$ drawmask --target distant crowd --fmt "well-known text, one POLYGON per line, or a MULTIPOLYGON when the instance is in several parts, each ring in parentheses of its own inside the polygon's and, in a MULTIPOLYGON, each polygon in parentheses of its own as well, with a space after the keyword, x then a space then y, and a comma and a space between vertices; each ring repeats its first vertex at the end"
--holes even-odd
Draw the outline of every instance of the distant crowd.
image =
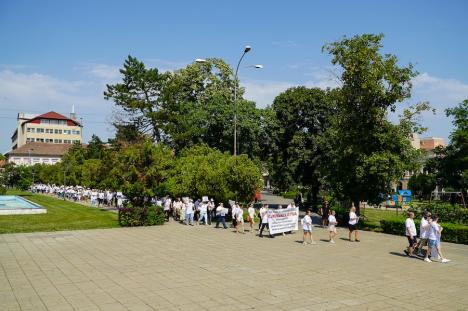
MULTIPOLYGON (((252 203, 246 207, 238 202, 232 201, 225 207, 223 202, 216 205, 213 199, 206 196, 196 200, 188 197, 173 199, 167 196, 162 198, 153 198, 152 203, 163 208, 166 221, 177 221, 188 226, 201 225, 216 225, 213 227, 228 229, 227 218, 231 219, 230 227, 235 229, 236 233, 246 233, 245 223, 247 223, 251 234, 257 232, 259 237, 263 237, 265 229, 269 231, 269 237, 274 237, 269 228, 269 204, 264 204, 257 210, 252 203), (259 221, 258 227, 254 229, 256 217, 259 221)), ((442 263, 451 262, 443 254, 440 241, 443 229, 438 222, 438 217, 433 215, 429 212, 425 212, 420 223, 420 229, 419 242, 414 219, 414 213, 410 211, 405 222, 405 232, 409 245, 404 252, 410 257, 418 256, 429 262, 438 257, 442 263), (427 247, 425 253, 423 247, 427 247)), ((122 192, 94 189, 77 186, 35 184, 31 187, 33 192, 51 195, 97 207, 109 207, 122 208, 126 199, 122 192)), ((327 201, 318 211, 322 219, 321 227, 327 229, 330 243, 335 244, 338 224, 335 211, 331 209, 327 201)), ((358 225, 360 218, 356 213, 356 209, 353 204, 348 214, 347 225, 349 230, 348 237, 349 242, 360 242, 359 236, 358 225)), ((312 234, 313 224, 311 211, 307 210, 304 216, 300 221, 303 232, 303 245, 316 244, 312 234)), ((285 206, 279 205, 277 209, 288 208, 297 208, 294 201, 285 206)))

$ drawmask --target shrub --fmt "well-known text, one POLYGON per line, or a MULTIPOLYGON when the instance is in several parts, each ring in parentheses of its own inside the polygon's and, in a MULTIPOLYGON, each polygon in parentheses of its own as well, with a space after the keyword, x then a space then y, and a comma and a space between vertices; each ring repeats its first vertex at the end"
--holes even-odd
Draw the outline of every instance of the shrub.
POLYGON ((0 186, 0 195, 5 195, 7 191, 6 187, 2 186, 0 186))
POLYGON ((164 211, 162 207, 148 206, 150 207, 130 207, 120 208, 118 215, 119 224, 124 227, 143 226, 161 225, 165 223, 165 218, 164 211))
POLYGON ((425 210, 430 211, 434 215, 438 215, 441 222, 463 224, 468 225, 468 209, 462 207, 458 205, 453 205, 445 203, 432 203, 416 207, 413 207, 409 210, 415 212, 415 218, 420 219, 422 215, 425 210))
MULTIPOLYGON (((464 244, 468 244, 468 226, 463 225, 459 224, 447 223, 440 223, 443 228, 442 237, 442 241, 464 244)), ((405 219, 402 217, 394 217, 396 218, 391 218, 380 220, 381 227, 384 233, 399 235, 405 235, 404 224, 405 219)), ((419 221, 415 221, 417 227, 419 227, 419 221)))

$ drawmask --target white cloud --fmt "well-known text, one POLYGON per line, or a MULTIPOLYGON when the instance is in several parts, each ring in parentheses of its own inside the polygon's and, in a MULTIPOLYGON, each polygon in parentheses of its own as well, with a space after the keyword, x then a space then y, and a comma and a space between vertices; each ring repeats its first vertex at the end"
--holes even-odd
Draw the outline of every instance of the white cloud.
POLYGON ((106 83, 110 83, 116 81, 118 81, 120 77, 119 67, 107 65, 105 64, 94 64, 87 67, 86 72, 99 79, 106 81, 106 83))
POLYGON ((102 84, 93 81, 81 80, 72 81, 59 79, 52 76, 39 73, 23 73, 10 70, 0 70, 0 151, 6 151, 9 146, 9 135, 11 135, 16 125, 16 116, 18 112, 40 113, 44 113, 52 110, 66 115, 70 112, 73 104, 79 117, 83 117, 85 140, 87 140, 94 132, 103 138, 107 138, 111 132, 108 120, 111 113, 111 103, 104 100, 102 84))
POLYGON ((245 86, 245 98, 255 101, 258 107, 265 107, 272 104, 276 96, 287 89, 296 86, 317 87, 322 89, 338 87, 339 83, 335 75, 329 70, 321 68, 315 68, 306 74, 309 79, 303 83, 296 83, 289 81, 254 80, 246 81, 245 83, 241 83, 244 88, 245 86))

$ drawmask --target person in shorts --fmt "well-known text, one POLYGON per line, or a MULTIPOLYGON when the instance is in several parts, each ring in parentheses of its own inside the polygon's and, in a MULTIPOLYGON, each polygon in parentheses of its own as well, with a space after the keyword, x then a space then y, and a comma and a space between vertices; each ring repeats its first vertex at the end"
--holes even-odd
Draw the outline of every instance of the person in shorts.
POLYGON ((354 233, 354 237, 356 242, 360 242, 359 238, 359 234, 357 229, 357 225, 359 218, 356 213, 356 209, 353 203, 349 213, 349 219, 348 223, 349 233, 349 241, 352 242, 353 242, 352 237, 353 231, 354 233))
POLYGON ((409 257, 413 257, 413 252, 414 248, 417 244, 417 234, 416 227, 414 221, 414 216, 415 216, 413 212, 409 212, 408 217, 405 221, 405 234, 408 240, 409 245, 407 249, 405 252, 409 257))
POLYGON ((336 236, 337 232, 336 228, 337 222, 335 215, 337 213, 333 210, 330 210, 330 214, 328 218, 328 226, 330 243, 335 244, 335 240, 334 239, 336 236))
MULTIPOLYGON (((421 217, 420 228, 420 238, 417 247, 417 251, 418 249, 417 255, 421 257, 424 256, 423 252, 423 246, 427 246, 428 242, 429 230, 430 232, 431 213, 427 211, 425 211, 422 218, 421 217)), ((427 251, 425 257, 428 257, 429 253, 427 251)))
POLYGON ((309 242, 306 241, 308 240, 310 241, 309 244, 315 244, 315 243, 312 236, 312 222, 311 213, 309 209, 308 211, 307 209, 306 214, 304 217, 301 221, 303 226, 303 245, 305 245, 309 242))

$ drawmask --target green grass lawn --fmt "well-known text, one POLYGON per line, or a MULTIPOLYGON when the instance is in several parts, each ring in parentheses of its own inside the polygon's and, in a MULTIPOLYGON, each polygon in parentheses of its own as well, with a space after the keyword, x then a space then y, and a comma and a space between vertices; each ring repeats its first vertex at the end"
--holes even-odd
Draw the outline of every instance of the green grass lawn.
POLYGON ((381 229, 380 220, 384 219, 393 218, 397 216, 404 218, 404 214, 401 209, 398 210, 398 214, 393 210, 376 209, 372 208, 367 208, 365 209, 361 209, 361 216, 365 217, 363 224, 363 229, 375 231, 382 231, 381 229))
POLYGON ((36 232, 41 231, 45 232, 50 231, 73 230, 103 228, 110 228, 119 227, 116 213, 89 207, 74 203, 42 195, 34 194, 26 192, 12 190, 7 193, 9 195, 19 195, 46 208, 47 214, 25 215, 0 215, 0 233, 36 232))

